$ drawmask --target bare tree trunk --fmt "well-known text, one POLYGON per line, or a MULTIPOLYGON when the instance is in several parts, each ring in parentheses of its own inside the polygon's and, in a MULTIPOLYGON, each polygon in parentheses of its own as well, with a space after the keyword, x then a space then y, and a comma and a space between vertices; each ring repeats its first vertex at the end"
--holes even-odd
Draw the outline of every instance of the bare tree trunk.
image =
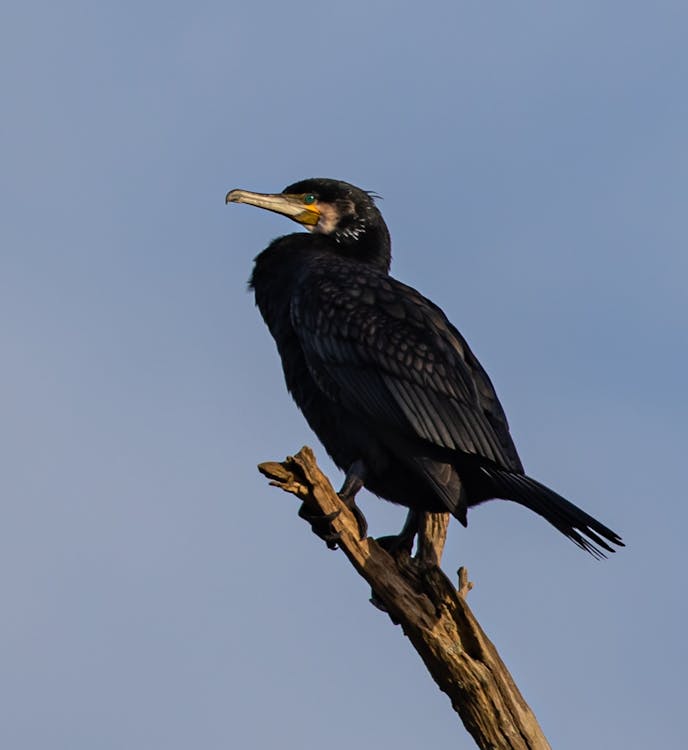
POLYGON ((356 520, 337 495, 326 476, 320 471, 310 448, 305 447, 294 457, 288 457, 283 463, 269 462, 259 465, 259 470, 271 480, 271 484, 297 496, 313 515, 341 512, 332 522, 333 530, 340 534, 338 544, 356 570, 370 585, 376 598, 385 608, 394 622, 400 624, 440 689, 447 694, 465 727, 482 750, 551 750, 534 715, 520 693, 507 669, 466 603, 465 596, 471 588, 465 569, 460 569, 458 591, 439 567, 449 516, 427 513, 420 542, 424 547, 425 559, 436 559, 437 566, 420 565, 416 560, 406 556, 392 557, 370 537, 360 541, 356 520))

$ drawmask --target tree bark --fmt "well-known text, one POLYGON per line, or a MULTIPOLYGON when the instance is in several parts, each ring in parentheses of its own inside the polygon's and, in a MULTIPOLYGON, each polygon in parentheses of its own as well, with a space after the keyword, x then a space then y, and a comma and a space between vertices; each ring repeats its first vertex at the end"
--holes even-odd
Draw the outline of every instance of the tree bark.
POLYGON ((297 496, 312 515, 340 514, 330 523, 334 532, 340 535, 337 543, 357 571, 371 586, 377 604, 387 610, 394 623, 399 623, 440 689, 446 693, 468 732, 482 750, 551 750, 534 715, 520 693, 510 674, 465 601, 465 597, 472 586, 464 568, 460 568, 458 591, 439 567, 448 523, 448 514, 426 514, 420 540, 425 560, 436 560, 436 565, 420 564, 417 559, 406 556, 393 557, 371 538, 360 540, 356 519, 340 499, 327 478, 318 468, 312 450, 305 446, 299 453, 281 463, 267 462, 259 465, 259 470, 271 480, 271 484, 297 496))

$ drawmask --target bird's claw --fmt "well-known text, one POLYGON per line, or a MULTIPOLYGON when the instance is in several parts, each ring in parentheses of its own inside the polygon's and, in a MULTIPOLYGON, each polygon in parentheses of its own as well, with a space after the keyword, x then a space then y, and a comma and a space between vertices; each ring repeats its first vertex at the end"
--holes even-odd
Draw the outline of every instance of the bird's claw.
POLYGON ((351 512, 355 518, 358 528, 361 541, 367 537, 368 523, 363 513, 357 505, 352 497, 340 492, 338 496, 351 512))
POLYGON ((402 555, 410 557, 412 552, 413 547, 414 537, 403 534, 379 537, 374 541, 393 557, 398 557, 402 555))
POLYGON ((315 534, 324 541, 329 549, 336 550, 341 537, 341 533, 333 530, 330 524, 340 515, 341 511, 337 511, 327 514, 312 514, 304 502, 298 510, 299 517, 305 520, 309 523, 314 534, 315 534))

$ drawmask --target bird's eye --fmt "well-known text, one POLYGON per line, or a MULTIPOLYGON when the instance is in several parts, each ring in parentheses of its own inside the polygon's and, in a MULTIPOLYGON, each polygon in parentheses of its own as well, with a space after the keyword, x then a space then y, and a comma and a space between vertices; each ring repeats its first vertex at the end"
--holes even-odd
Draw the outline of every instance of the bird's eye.
POLYGON ((306 194, 303 199, 304 204, 309 205, 313 204, 314 203, 316 199, 314 194, 306 194))

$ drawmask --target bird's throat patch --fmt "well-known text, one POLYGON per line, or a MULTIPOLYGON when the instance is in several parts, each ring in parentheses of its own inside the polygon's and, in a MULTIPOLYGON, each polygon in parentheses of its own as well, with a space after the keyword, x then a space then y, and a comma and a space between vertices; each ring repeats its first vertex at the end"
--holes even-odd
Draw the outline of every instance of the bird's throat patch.
POLYGON ((339 201, 336 203, 319 203, 318 207, 320 214, 320 219, 312 230, 324 234, 335 234, 343 216, 353 214, 355 209, 353 202, 349 201, 339 201))

